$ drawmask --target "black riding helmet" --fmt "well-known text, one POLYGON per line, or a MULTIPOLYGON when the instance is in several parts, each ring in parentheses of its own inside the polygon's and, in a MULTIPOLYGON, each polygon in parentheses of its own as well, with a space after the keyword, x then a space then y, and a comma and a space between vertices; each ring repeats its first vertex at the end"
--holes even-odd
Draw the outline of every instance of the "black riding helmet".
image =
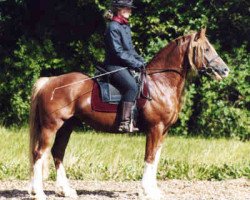
POLYGON ((133 0, 113 0, 112 5, 112 7, 123 7, 136 8, 133 4, 133 0))

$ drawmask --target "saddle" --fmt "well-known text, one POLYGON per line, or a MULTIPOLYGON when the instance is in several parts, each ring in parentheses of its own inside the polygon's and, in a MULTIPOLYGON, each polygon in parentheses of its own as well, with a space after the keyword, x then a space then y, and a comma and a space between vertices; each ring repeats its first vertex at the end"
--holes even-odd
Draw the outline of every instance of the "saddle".
MULTIPOLYGON (((93 86, 91 102, 92 110, 100 112, 103 112, 116 113, 118 108, 118 104, 120 103, 122 96, 117 88, 116 88, 111 84, 109 80, 109 75, 98 78, 97 77, 94 81, 94 86, 93 86)), ((146 101, 150 99, 149 95, 150 96, 148 87, 146 79, 146 74, 145 74, 142 69, 141 73, 140 73, 136 75, 131 72, 133 76, 134 76, 139 88, 139 94, 137 99, 136 102, 137 109, 141 109, 145 106, 146 101)), ((97 76, 107 72, 102 68, 97 66, 96 73, 97 76)))

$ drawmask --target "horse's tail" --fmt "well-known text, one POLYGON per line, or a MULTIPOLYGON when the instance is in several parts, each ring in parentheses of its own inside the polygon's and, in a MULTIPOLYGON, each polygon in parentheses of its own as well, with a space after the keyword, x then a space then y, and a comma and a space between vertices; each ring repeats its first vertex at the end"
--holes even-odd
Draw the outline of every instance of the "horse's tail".
MULTIPOLYGON (((29 133, 30 131, 30 144, 29 148, 30 152, 29 151, 30 163, 30 173, 32 176, 33 172, 33 166, 35 163, 34 157, 34 153, 37 149, 38 147, 38 143, 40 131, 40 121, 38 103, 39 91, 41 91, 41 90, 45 84, 49 79, 48 77, 43 77, 39 79, 38 79, 34 85, 32 91, 31 101, 30 110, 29 124, 30 128, 29 133)), ((46 173, 46 166, 43 164, 43 175, 45 171, 46 173)), ((47 163, 46 160, 44 163, 47 163)))

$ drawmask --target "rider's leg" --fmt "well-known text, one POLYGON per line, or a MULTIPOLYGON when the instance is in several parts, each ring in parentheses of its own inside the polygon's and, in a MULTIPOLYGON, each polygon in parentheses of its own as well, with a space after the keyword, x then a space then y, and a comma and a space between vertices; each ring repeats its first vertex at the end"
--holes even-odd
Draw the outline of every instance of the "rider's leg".
POLYGON ((129 102, 124 101, 121 105, 121 118, 118 130, 121 132, 131 132, 138 131, 138 128, 134 127, 134 124, 132 120, 131 121, 134 103, 135 102, 129 102))
MULTIPOLYGON (((132 129, 134 128, 130 126, 131 117, 132 113, 132 109, 134 105, 138 92, 138 86, 134 78, 127 69, 120 71, 119 71, 111 75, 111 83, 121 92, 122 96, 122 100, 120 108, 121 117, 120 120, 119 131, 124 132, 132 132, 139 129, 132 129)), ((116 69, 111 69, 114 70, 116 69)))

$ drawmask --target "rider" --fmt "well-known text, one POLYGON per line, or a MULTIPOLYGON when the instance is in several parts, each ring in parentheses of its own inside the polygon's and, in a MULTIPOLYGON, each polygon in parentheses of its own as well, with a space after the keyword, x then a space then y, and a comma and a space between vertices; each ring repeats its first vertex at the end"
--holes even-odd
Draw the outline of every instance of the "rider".
POLYGON ((124 69, 113 74, 111 74, 111 83, 120 91, 122 95, 120 113, 121 111, 121 115, 120 124, 118 130, 122 132, 129 132, 130 122, 132 111, 138 92, 138 87, 136 82, 133 76, 131 75, 130 70, 140 71, 143 66, 145 66, 145 62, 143 58, 136 52, 132 43, 131 35, 131 31, 128 20, 132 12, 132 8, 136 8, 133 5, 133 0, 113 0, 112 5, 112 14, 106 16, 110 21, 107 26, 105 33, 105 47, 106 51, 105 64, 105 68, 107 71, 111 71, 127 67, 127 69, 124 69))

